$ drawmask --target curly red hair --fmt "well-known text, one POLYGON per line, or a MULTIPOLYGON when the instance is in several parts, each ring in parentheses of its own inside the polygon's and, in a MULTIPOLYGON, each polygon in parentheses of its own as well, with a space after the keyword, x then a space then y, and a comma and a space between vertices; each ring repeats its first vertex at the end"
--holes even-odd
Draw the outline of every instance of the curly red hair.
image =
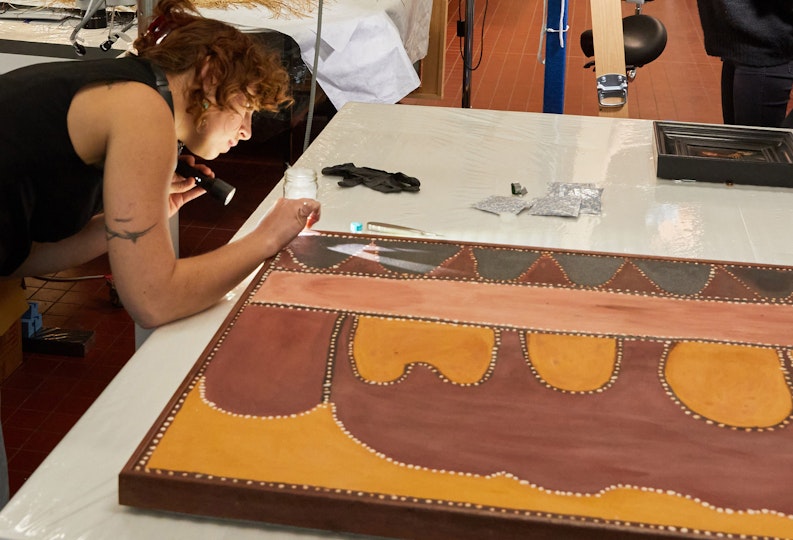
POLYGON ((138 37, 134 44, 138 56, 149 60, 167 72, 180 73, 190 71, 194 72, 194 82, 188 91, 188 111, 200 122, 205 109, 204 103, 211 98, 222 108, 230 108, 229 100, 236 95, 243 94, 250 109, 275 112, 292 104, 289 76, 277 52, 268 50, 252 37, 223 22, 201 16, 188 0, 161 0, 154 9, 152 25, 144 35, 138 37), (215 92, 213 96, 208 95, 204 85, 205 80, 215 92))

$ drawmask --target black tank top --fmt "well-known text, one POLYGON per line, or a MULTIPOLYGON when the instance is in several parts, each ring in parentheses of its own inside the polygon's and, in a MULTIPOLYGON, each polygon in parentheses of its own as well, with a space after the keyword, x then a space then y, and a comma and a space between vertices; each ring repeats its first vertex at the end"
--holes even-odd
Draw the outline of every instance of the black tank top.
POLYGON ((85 61, 68 61, 37 64, 0 75, 0 275, 8 275, 22 263, 29 253, 31 242, 54 242, 70 236, 81 230, 92 217, 102 209, 102 170, 84 163, 75 152, 68 134, 67 113, 74 95, 84 87, 97 82, 133 81, 142 82, 163 93, 152 65, 148 61, 134 57, 85 61))

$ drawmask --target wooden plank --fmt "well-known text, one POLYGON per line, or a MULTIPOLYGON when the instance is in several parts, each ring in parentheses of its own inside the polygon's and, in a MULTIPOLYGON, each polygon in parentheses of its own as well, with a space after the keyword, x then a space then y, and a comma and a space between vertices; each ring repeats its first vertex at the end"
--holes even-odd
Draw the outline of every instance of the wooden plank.
MULTIPOLYGON (((592 18, 593 41, 596 77, 608 74, 626 74, 622 21, 621 0, 590 0, 590 6, 592 18)), ((629 117, 628 102, 620 107, 599 107, 601 116, 629 117)), ((592 92, 596 92, 594 86, 592 92)))
POLYGON ((433 0, 429 31, 429 40, 427 54, 419 63, 420 86, 409 95, 413 98, 442 99, 444 87, 445 58, 448 0, 433 0))

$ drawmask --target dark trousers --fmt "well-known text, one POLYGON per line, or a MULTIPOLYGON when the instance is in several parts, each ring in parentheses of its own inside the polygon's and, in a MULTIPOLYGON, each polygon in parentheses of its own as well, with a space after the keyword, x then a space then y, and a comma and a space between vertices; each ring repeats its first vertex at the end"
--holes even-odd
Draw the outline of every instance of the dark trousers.
POLYGON ((771 67, 755 67, 738 64, 723 60, 721 85, 723 118, 725 124, 771 127, 781 127, 785 121, 793 80, 793 62, 771 67))

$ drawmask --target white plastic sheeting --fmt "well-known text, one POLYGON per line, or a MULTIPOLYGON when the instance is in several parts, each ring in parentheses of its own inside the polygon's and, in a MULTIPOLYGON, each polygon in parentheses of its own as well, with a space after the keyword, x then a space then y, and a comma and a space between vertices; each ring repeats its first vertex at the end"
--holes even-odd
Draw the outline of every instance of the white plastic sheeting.
MULTIPOLYGON (((426 55, 427 51, 432 0, 329 0, 324 3, 317 81, 335 107, 339 109, 351 101, 371 103, 396 103, 419 86, 420 80, 413 64, 426 55)), ((276 17, 265 7, 233 7, 225 9, 201 9, 203 15, 230 23, 245 31, 276 30, 290 36, 298 43, 303 61, 310 67, 314 64, 317 22, 317 11, 303 18, 276 17)))
MULTIPOLYGON (((793 265, 793 249, 786 233, 793 228, 793 190, 666 181, 656 178, 651 121, 396 105, 352 104, 342 109, 294 166, 316 169, 345 162, 413 175, 423 182, 419 193, 384 194, 362 186, 341 189, 334 178, 320 176, 319 198, 324 205, 317 229, 349 232, 350 222, 387 222, 438 233, 451 240, 773 264, 793 265), (526 197, 541 196, 551 181, 594 183, 603 188, 602 214, 569 218, 520 215, 509 218, 476 210, 471 204, 494 194, 509 194, 512 181, 527 187, 526 197)), ((0 538, 21 539, 257 539, 340 538, 326 533, 135 510, 118 505, 118 474, 230 310, 245 284, 241 284, 213 309, 156 330, 103 393, 0 514, 0 538)), ((251 229, 266 213, 282 190, 278 185, 242 227, 238 236, 251 229)))

